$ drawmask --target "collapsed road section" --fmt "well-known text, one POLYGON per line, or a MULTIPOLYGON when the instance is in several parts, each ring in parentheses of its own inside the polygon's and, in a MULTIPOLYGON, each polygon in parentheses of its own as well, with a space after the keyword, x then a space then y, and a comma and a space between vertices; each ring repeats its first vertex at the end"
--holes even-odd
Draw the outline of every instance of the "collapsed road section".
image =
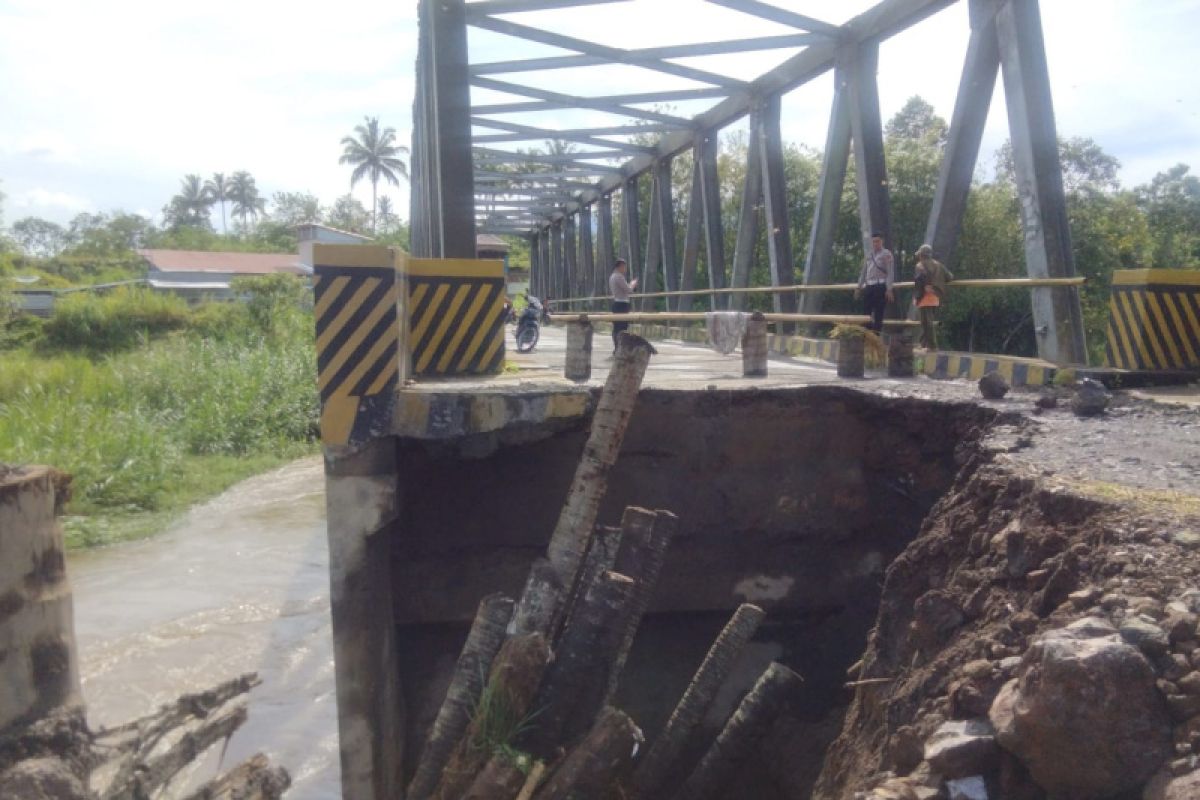
MULTIPOLYGON (((710 754, 769 675, 786 670, 803 680, 787 691, 786 712, 753 726, 752 746, 737 746, 736 785, 707 783, 713 797, 1137 797, 1144 788, 1192 780, 1200 709, 1192 707, 1197 610, 1194 504, 1131 503, 1098 491, 1118 443, 1103 437, 1129 425, 1163 439, 1185 422, 1141 404, 1075 420, 1065 406, 1031 417, 1031 394, 985 403, 953 390, 930 397, 831 386, 705 389, 641 388, 591 521, 571 515, 582 465, 595 456, 601 391, 559 384, 462 391, 451 384, 424 384, 400 394, 393 435, 353 451, 326 449, 344 796, 519 796, 512 776, 488 786, 501 794, 437 793, 444 774, 424 766, 432 733, 454 717, 445 704, 456 696, 458 723, 439 769, 458 767, 492 677, 512 673, 513 652, 468 657, 482 614, 503 640, 568 516, 591 533, 591 547, 626 525, 638 509, 666 509, 678 518, 649 599, 611 692, 602 696, 622 718, 595 716, 593 730, 635 725, 643 758, 667 736, 672 756, 650 797, 668 797, 711 762, 710 754), (1065 669, 1059 662, 1117 658, 1123 672, 1081 667, 1094 692, 1119 692, 1135 678, 1144 690, 1097 709, 1082 727, 1037 710, 1056 698, 1034 696, 1044 670, 1065 669), (681 742, 671 723, 720 642, 750 607, 763 610, 702 714, 681 742), (1044 748, 1096 745, 1075 760, 1038 758, 1044 748), (474 685, 463 695, 463 664, 473 664, 474 685), (1077 462, 1045 451, 1071 448, 1077 462)), ((543 789, 577 761, 572 755, 589 741, 587 725, 540 744, 536 732, 486 742, 539 776, 543 789)), ((638 792, 639 759, 629 760, 580 798, 638 792)), ((536 701, 521 726, 538 729, 536 701)), ((1195 469, 1170 461, 1171 477, 1195 469)))

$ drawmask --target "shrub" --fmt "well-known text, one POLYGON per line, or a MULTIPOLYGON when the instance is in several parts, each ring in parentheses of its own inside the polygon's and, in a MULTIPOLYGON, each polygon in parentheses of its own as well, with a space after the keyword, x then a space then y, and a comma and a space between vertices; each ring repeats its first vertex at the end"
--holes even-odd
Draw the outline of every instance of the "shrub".
POLYGON ((264 332, 277 333, 283 327, 294 321, 294 312, 301 308, 310 295, 302 280, 297 276, 285 273, 278 273, 270 275, 234 278, 231 287, 237 296, 244 297, 251 321, 264 332))
POLYGON ((101 295, 84 292, 74 293, 60 297, 53 316, 45 326, 45 342, 53 348, 106 352, 125 350, 146 342, 151 337, 187 327, 190 322, 191 313, 185 301, 173 295, 158 293, 143 288, 121 288, 101 295))

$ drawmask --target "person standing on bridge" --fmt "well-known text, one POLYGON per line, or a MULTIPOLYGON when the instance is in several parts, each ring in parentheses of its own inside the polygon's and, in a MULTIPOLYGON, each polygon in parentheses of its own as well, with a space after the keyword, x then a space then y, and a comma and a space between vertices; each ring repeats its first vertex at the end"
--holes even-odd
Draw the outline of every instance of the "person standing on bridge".
POLYGON ((865 312, 872 318, 866 327, 878 334, 882 331, 884 314, 888 303, 894 300, 893 287, 895 272, 893 254, 883 246, 883 235, 876 231, 871 238, 871 249, 864 260, 855 295, 856 299, 861 297, 864 302, 865 312))
POLYGON ((921 346, 928 350, 937 350, 936 330, 934 326, 936 313, 946 295, 947 282, 954 279, 949 270, 932 256, 932 247, 928 244, 923 244, 917 251, 916 279, 913 302, 917 309, 922 331, 921 346))
MULTIPOLYGON (((623 259, 617 259, 609 279, 609 286, 612 297, 611 306, 611 312, 615 314, 629 313, 631 307, 630 297, 638 283, 637 279, 627 280, 627 262, 623 259)), ((612 333, 615 354, 619 334, 628 328, 629 322, 613 322, 612 333)))

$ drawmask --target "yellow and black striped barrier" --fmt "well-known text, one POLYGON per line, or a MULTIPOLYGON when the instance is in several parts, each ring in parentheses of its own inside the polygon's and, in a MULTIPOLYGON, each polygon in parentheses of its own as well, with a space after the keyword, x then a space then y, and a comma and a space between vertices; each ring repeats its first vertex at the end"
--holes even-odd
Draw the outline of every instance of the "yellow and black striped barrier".
POLYGON ((398 312, 398 282, 393 251, 387 247, 367 245, 314 245, 314 308, 319 391, 321 402, 321 432, 324 443, 331 445, 358 444, 390 433, 395 404, 395 393, 400 367, 400 330, 398 312))
POLYGON ((506 294, 503 261, 495 260, 408 259, 405 269, 408 285, 408 318, 412 374, 420 376, 438 375, 491 374, 501 371, 505 354, 502 312, 506 294))
POLYGON ((1106 365, 1127 370, 1200 370, 1200 271, 1142 269, 1114 271, 1107 330, 1106 365))

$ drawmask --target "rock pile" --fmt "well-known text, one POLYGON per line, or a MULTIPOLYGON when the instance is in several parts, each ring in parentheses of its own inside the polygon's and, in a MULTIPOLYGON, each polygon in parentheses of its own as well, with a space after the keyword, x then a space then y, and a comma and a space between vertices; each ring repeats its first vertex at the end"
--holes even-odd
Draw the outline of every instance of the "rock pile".
POLYGON ((1126 511, 1043 486, 1033 477, 988 464, 966 478, 934 510, 918 538, 890 568, 876 626, 859 669, 860 680, 880 679, 857 689, 842 735, 832 747, 813 798, 1024 800, 1133 800, 1200 799, 1200 576, 1200 561, 1187 547, 1189 527, 1175 520, 1153 524, 1126 511))

